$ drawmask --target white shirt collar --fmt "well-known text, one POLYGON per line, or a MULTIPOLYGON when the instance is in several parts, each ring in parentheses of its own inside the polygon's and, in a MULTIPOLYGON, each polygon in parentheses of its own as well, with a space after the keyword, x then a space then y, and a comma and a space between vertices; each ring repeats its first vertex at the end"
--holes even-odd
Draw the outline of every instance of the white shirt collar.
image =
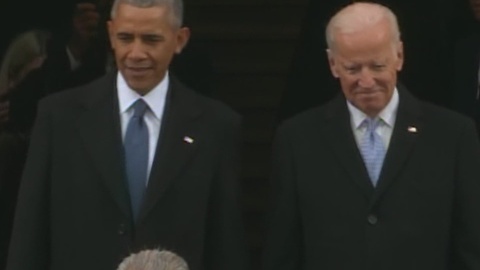
POLYGON ((167 71, 165 76, 159 84, 157 85, 149 92, 146 95, 142 96, 128 86, 121 72, 117 72, 117 87, 119 103, 119 107, 121 114, 127 111, 135 101, 141 98, 145 101, 157 119, 161 118, 163 111, 163 105, 165 102, 167 92, 169 84, 169 76, 167 71))
MULTIPOLYGON (((379 113, 378 117, 387 125, 392 129, 395 123, 396 115, 399 103, 399 97, 397 88, 395 88, 392 97, 386 107, 379 113)), ((355 128, 359 128, 363 121, 368 117, 365 113, 361 111, 348 101, 347 100, 347 105, 350 112, 351 118, 352 123, 355 128)))
POLYGON ((70 68, 72 71, 77 69, 81 64, 81 62, 76 59, 70 49, 69 46, 66 46, 66 52, 69 60, 70 68))

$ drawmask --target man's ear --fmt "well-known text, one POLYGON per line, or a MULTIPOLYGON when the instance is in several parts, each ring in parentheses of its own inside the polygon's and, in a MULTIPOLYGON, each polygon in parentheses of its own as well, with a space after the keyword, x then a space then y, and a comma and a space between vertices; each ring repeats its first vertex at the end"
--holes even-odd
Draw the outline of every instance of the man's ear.
POLYGON ((403 42, 399 41, 401 42, 398 42, 396 52, 397 60, 396 69, 397 71, 401 71, 403 67, 404 59, 404 53, 403 46, 403 42))
POLYGON ((187 44, 191 34, 190 31, 190 29, 186 27, 181 27, 177 32, 177 34, 176 39, 177 39, 175 52, 178 54, 182 52, 183 49, 187 44))
POLYGON ((329 64, 330 70, 331 72, 333 77, 338 78, 339 76, 337 70, 338 67, 335 58, 331 49, 326 49, 327 56, 329 64))
POLYGON ((112 21, 110 20, 106 22, 106 25, 108 32, 109 39, 111 48, 114 50, 115 45, 114 32, 114 26, 112 21))

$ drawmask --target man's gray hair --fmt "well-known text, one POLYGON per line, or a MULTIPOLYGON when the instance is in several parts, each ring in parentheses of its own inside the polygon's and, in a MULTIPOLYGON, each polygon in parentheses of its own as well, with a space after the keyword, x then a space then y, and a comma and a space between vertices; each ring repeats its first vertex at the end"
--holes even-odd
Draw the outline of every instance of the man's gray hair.
POLYGON ((127 4, 132 6, 145 8, 157 6, 165 6, 169 8, 172 12, 172 22, 175 27, 181 27, 183 23, 183 0, 115 0, 112 6, 111 13, 111 19, 115 18, 117 9, 120 4, 127 4))
POLYGON ((396 44, 400 41, 400 33, 397 18, 393 12, 388 8, 382 5, 376 3, 358 2, 349 5, 342 9, 331 18, 326 28, 326 39, 328 48, 333 50, 335 43, 335 33, 352 33, 369 28, 385 19, 387 20, 391 28, 392 42, 396 44))
POLYGON ((119 266, 117 270, 189 270, 188 266, 184 259, 172 252, 164 250, 152 249, 148 250, 144 250, 138 253, 133 254, 124 259, 119 266))

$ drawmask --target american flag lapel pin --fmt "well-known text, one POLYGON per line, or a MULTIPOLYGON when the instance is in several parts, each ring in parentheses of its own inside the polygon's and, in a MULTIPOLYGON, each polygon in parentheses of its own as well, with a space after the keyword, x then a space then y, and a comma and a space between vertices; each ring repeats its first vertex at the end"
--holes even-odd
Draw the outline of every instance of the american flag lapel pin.
POLYGON ((418 131, 416 127, 414 126, 410 126, 407 128, 408 132, 413 133, 417 133, 418 131))
POLYGON ((183 141, 189 144, 192 144, 194 141, 194 139, 188 136, 185 136, 183 139, 183 141))

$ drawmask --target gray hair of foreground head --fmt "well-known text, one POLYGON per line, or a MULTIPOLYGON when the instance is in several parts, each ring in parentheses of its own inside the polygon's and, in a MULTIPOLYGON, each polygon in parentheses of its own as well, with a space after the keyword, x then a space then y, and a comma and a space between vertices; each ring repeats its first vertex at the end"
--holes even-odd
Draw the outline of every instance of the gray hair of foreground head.
POLYGON ((134 254, 132 254, 124 259, 119 266, 117 270, 189 270, 188 266, 184 259, 178 255, 170 251, 164 250, 152 249, 144 250, 134 254))
POLYGON ((392 42, 396 44, 400 41, 400 32, 396 15, 388 8, 380 4, 364 2, 358 2, 347 6, 339 11, 332 17, 327 25, 325 34, 328 48, 333 49, 335 45, 335 34, 340 33, 352 33, 366 29, 381 22, 382 20, 386 19, 391 28, 392 42))
POLYGON ((116 16, 116 12, 120 4, 126 4, 131 5, 137 7, 145 8, 157 6, 163 6, 167 7, 171 10, 172 18, 172 22, 173 26, 177 27, 181 27, 183 23, 183 0, 115 0, 112 6, 111 13, 111 17, 113 20, 116 16))

